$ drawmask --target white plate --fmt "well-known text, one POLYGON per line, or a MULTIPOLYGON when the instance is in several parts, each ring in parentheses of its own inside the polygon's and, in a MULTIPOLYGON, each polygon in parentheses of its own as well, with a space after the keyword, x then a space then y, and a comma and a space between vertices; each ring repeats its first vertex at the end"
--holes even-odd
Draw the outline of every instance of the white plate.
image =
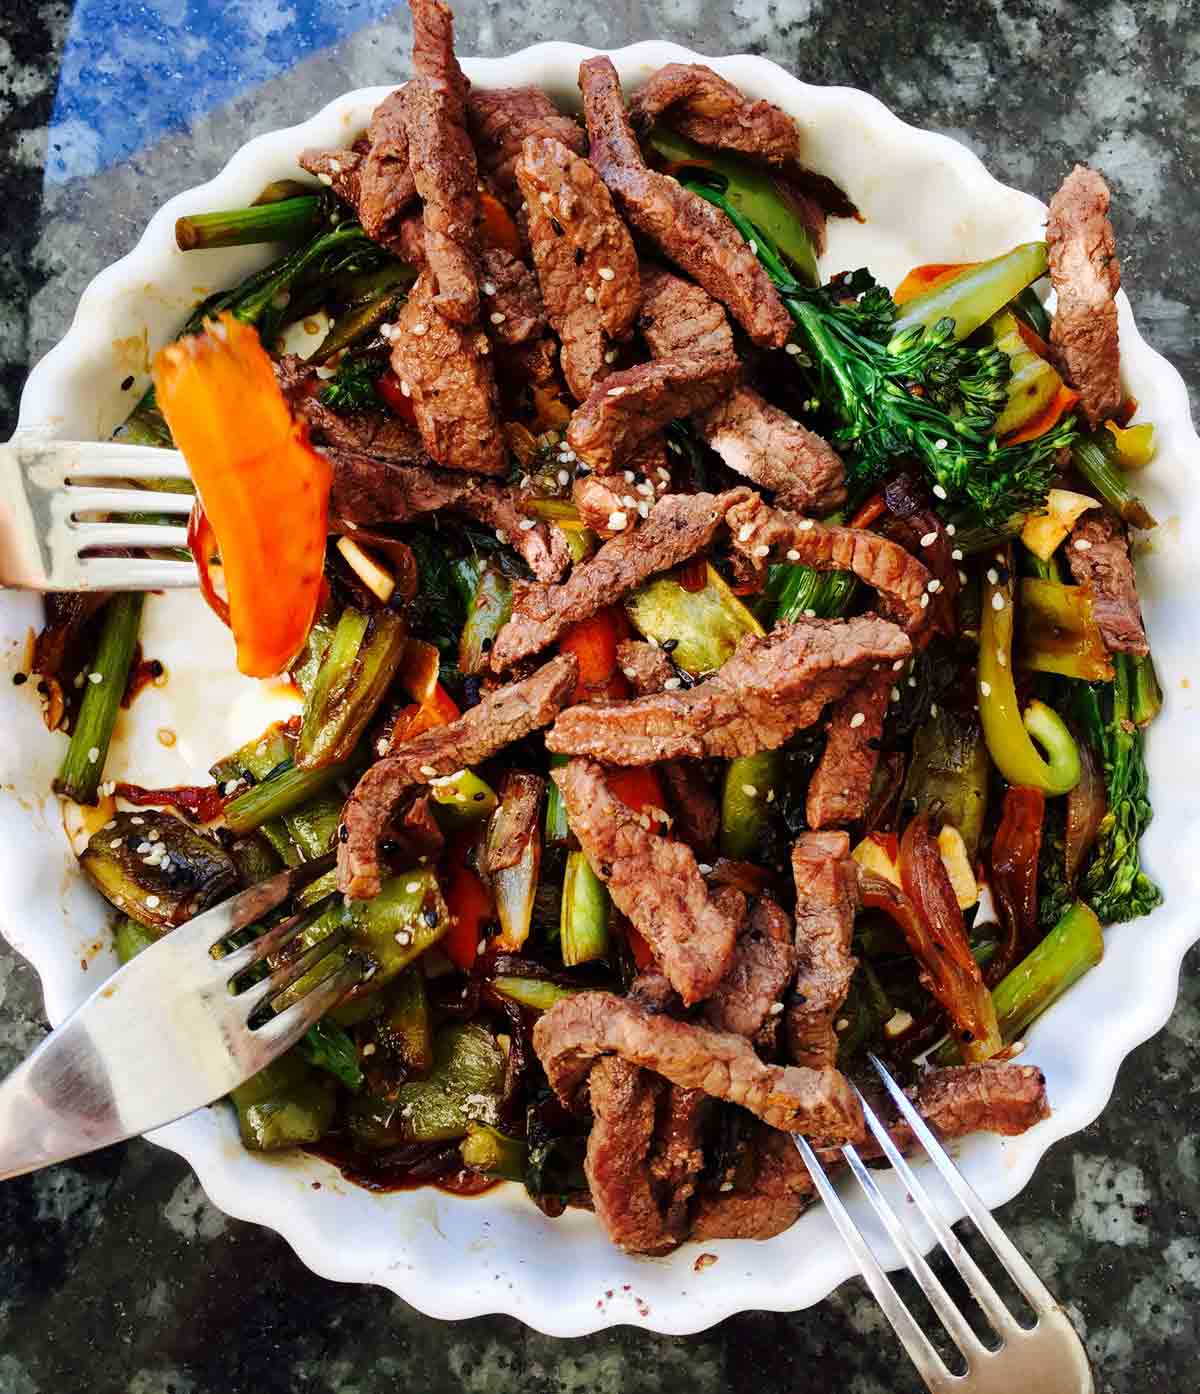
MULTIPOLYGON (((728 1241, 705 1245, 720 1261, 695 1273, 696 1245, 661 1260, 636 1260, 614 1251, 586 1212, 547 1221, 513 1185, 467 1201, 432 1190, 377 1196, 344 1183, 330 1166, 302 1155, 266 1161, 241 1149, 230 1109, 218 1105, 160 1130, 153 1139, 188 1158, 210 1198, 227 1213, 276 1228, 311 1269, 330 1279, 383 1284, 429 1315, 451 1318, 506 1311, 547 1334, 576 1335, 623 1322, 670 1334, 700 1330, 739 1310, 794 1310, 822 1299, 853 1270, 840 1241, 820 1209, 768 1244, 728 1241)), ((1050 1143, 1083 1127, 1104 1108, 1123 1056, 1163 1025, 1174 1003, 1180 958, 1196 936, 1200 861, 1200 740, 1191 685, 1199 645, 1200 571, 1193 539, 1200 536, 1200 499, 1190 473, 1200 455, 1182 381, 1170 365, 1143 342, 1122 297, 1121 332, 1125 383, 1159 431, 1159 454, 1143 481, 1146 502, 1162 522, 1142 563, 1143 598, 1167 701, 1148 745, 1156 814, 1144 846, 1147 868, 1164 888, 1167 903, 1151 917, 1108 931, 1106 959, 1030 1030, 1025 1059, 1045 1070, 1053 1117, 1018 1139, 973 1138, 960 1148, 966 1174, 992 1206, 1017 1194, 1050 1143)), ((180 255, 172 227, 179 214, 244 205, 269 181, 299 174, 294 157, 305 146, 347 143, 388 88, 347 94, 301 126, 261 136, 244 146, 215 179, 174 199, 156 214, 134 251, 91 282, 65 339, 34 369, 23 396, 20 430, 103 440, 125 415, 146 381, 147 353, 170 339, 200 294, 234 283, 266 258, 256 247, 180 255)), ((980 259, 1043 234, 1044 205, 995 181, 971 152, 946 137, 906 126, 873 98, 851 89, 809 87, 763 58, 704 59, 751 95, 773 100, 805 123, 807 161, 843 184, 865 214, 865 223, 833 221, 824 271, 867 265, 889 285, 916 263, 980 259)), ((42 730, 32 689, 0 685, 0 922, 6 937, 40 972, 50 1021, 58 1023, 114 966, 103 905, 78 877, 49 785, 63 742, 42 730)), ((143 642, 146 654, 166 662, 168 683, 141 696, 122 723, 108 771, 151 784, 201 779, 210 761, 259 729, 284 697, 234 676, 232 642, 194 593, 149 600, 143 642), (169 748, 156 739, 162 729, 179 736, 169 748)), ((551 42, 504 59, 467 61, 466 72, 481 87, 538 83, 575 106, 577 65, 592 50, 551 42)), ((34 597, 0 595, 0 651, 13 671, 41 610, 34 597)), ((612 54, 629 93, 659 64, 698 57, 674 45, 649 41, 612 54)), ((1047 188, 1065 171, 1046 169, 1047 188)))

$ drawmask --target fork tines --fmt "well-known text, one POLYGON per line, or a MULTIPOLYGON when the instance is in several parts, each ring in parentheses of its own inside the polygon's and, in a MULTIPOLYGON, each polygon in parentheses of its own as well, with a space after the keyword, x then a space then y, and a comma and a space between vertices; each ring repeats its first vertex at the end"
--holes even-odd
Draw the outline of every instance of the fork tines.
MULTIPOLYGON (((859 1094, 867 1125, 933 1234, 957 1270, 1005 1348, 1054 1319, 1066 1321, 1050 1293, 1006 1236, 882 1062, 872 1054, 870 1058, 895 1106, 954 1195, 1039 1318, 1038 1327, 1026 1328, 1019 1324, 946 1221, 876 1114, 859 1094)), ((819 1193, 869 1287, 930 1389, 974 1387, 952 1375, 892 1284, 846 1208, 808 1140, 797 1134, 794 1139, 819 1193)), ((853 1145, 840 1149, 849 1169, 970 1370, 992 1362, 1000 1351, 988 1349, 974 1332, 920 1252, 929 1241, 916 1242, 853 1145)))

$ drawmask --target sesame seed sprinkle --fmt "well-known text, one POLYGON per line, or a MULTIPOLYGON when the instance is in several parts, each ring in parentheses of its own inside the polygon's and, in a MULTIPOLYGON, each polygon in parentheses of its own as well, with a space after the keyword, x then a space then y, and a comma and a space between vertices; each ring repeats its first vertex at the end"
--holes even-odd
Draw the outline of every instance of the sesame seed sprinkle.
POLYGON ((861 712, 856 712, 851 718, 848 726, 852 729, 856 729, 865 724, 865 715, 861 712))
POLYGON ((598 273, 602 280, 609 282, 615 279, 615 271, 609 267, 605 266, 600 268, 598 273))
POLYGON ((627 519, 626 514, 621 511, 613 511, 608 518, 608 528, 612 531, 621 531, 626 527, 627 519))
POLYGON ((934 530, 923 535, 920 540, 920 547, 927 548, 933 545, 937 540, 938 533, 934 530))
POLYGON ((991 696, 991 686, 987 681, 981 680, 979 684, 980 693, 985 697, 991 696))

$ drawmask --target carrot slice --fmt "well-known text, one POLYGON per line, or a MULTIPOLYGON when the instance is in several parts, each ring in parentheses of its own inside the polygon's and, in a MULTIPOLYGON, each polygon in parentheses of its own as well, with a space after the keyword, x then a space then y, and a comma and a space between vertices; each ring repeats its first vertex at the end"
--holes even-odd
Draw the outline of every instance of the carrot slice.
POLYGON ((460 710, 439 682, 435 686, 429 698, 425 702, 411 704, 402 711, 394 726, 390 744, 391 750, 425 731, 450 724, 461 716, 460 710))
POLYGON ((502 203, 487 191, 480 191, 479 196, 483 241, 488 246, 506 251, 519 259, 522 250, 519 233, 514 220, 502 203))
POLYGON ((591 700, 601 696, 619 698, 629 696, 628 682, 617 669, 617 647, 620 640, 628 636, 629 626, 623 611, 616 607, 610 607, 569 627, 559 639, 559 652, 575 654, 579 665, 578 676, 573 700, 577 702, 591 700))
POLYGON ((1065 414, 1073 410, 1079 400, 1079 393, 1064 385, 1060 387, 1058 392, 1045 411, 1028 423, 1021 429, 1004 438, 1003 445, 1010 445, 1032 440, 1044 434, 1053 428, 1065 414))
POLYGON ((850 520, 848 524, 849 528, 862 529, 868 528, 886 512, 886 502, 882 492, 878 492, 866 501, 850 520))
POLYGON ((946 264, 932 263, 915 267, 907 274, 893 293, 892 299, 896 305, 900 306, 950 280, 978 263, 946 264))
POLYGON ((226 313, 198 334, 163 348, 154 359, 154 379, 158 401, 178 447, 187 460, 220 552, 240 672, 263 678, 283 671, 302 646, 315 617, 321 595, 331 471, 329 462, 309 445, 306 425, 293 420, 256 331, 226 313))
POLYGON ((493 902, 482 880, 467 863, 467 855, 476 838, 475 831, 466 831, 453 841, 448 851, 445 900, 450 917, 450 929, 441 941, 441 947, 456 967, 469 972, 476 959, 484 928, 496 917, 493 902))

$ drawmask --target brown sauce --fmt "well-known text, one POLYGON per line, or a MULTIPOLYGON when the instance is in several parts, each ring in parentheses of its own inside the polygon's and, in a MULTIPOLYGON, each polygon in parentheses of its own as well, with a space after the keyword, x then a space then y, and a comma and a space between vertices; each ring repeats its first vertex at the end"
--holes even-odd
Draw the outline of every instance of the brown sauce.
POLYGON ((378 1194, 431 1186, 457 1196, 476 1196, 492 1189, 499 1182, 462 1166, 457 1143, 414 1144, 373 1152, 362 1149, 346 1136, 334 1134, 302 1149, 334 1165, 348 1181, 378 1194))

